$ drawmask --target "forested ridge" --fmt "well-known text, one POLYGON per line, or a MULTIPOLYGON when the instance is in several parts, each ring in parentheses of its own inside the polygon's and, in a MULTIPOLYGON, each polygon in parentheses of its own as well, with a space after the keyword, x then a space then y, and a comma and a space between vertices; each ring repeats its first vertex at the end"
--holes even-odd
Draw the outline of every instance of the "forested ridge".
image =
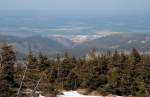
POLYGON ((0 97, 25 97, 36 96, 36 91, 41 91, 42 94, 57 94, 59 90, 68 90, 87 89, 90 91, 97 91, 103 95, 110 94, 114 94, 122 96, 126 96, 131 95, 137 97, 150 97, 150 54, 141 54, 137 49, 133 48, 129 54, 122 52, 117 51, 111 52, 110 51, 103 53, 99 53, 94 49, 89 52, 86 57, 77 58, 73 56, 70 56, 67 52, 63 55, 56 55, 56 59, 51 59, 45 55, 41 53, 38 54, 38 56, 33 54, 31 51, 27 54, 26 58, 22 59, 21 61, 16 59, 15 53, 13 50, 12 46, 6 44, 1 47, 0 70, 0 97), (31 89, 33 90, 30 95, 25 94, 26 89, 31 89))

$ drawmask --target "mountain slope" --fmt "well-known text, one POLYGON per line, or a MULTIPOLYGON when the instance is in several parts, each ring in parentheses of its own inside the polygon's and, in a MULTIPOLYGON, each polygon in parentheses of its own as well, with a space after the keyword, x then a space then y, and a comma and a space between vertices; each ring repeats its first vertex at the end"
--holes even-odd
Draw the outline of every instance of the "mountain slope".
POLYGON ((13 45, 15 50, 17 51, 25 54, 25 53, 29 52, 30 47, 32 51, 36 53, 42 52, 46 54, 50 54, 49 55, 58 53, 65 50, 66 48, 65 46, 54 40, 44 37, 36 36, 32 37, 22 38, 12 36, 8 36, 0 35, 0 42, 1 44, 5 42, 9 43, 13 45))
POLYGON ((69 49, 69 52, 74 54, 78 54, 79 51, 79 54, 83 54, 87 53, 90 49, 95 48, 98 50, 102 51, 113 50, 117 50, 115 49, 120 50, 129 51, 133 48, 136 48, 140 50, 140 51, 149 52, 150 50, 150 34, 134 34, 136 35, 132 34, 120 34, 116 35, 113 35, 105 37, 100 38, 90 41, 86 42, 82 44, 78 45, 72 49, 69 49))
POLYGON ((0 43, 8 42, 9 43, 13 44, 16 51, 20 53, 25 54, 29 52, 30 47, 33 52, 37 54, 37 53, 42 52, 48 55, 54 55, 58 53, 63 53, 67 50, 70 53, 77 56, 85 55, 90 49, 95 48, 100 51, 114 50, 118 49, 117 50, 129 51, 133 48, 137 48, 141 51, 148 52, 150 52, 150 34, 114 34, 116 35, 111 35, 104 37, 98 38, 90 41, 82 42, 84 43, 74 45, 74 44, 71 40, 60 37, 47 37, 35 36, 23 38, 16 37, 12 36, 8 36, 0 35, 0 43))

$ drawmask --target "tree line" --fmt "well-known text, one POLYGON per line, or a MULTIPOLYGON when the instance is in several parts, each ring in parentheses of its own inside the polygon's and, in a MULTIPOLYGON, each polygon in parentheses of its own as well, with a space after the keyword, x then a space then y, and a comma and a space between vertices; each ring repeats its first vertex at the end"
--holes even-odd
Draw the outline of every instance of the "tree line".
POLYGON ((104 53, 99 53, 94 49, 88 53, 88 57, 84 57, 78 58, 70 55, 66 52, 63 56, 57 55, 55 59, 50 59, 45 55, 39 52, 38 56, 33 54, 31 51, 22 61, 24 64, 19 63, 16 57, 15 53, 10 45, 3 45, 1 49, 0 68, 0 97, 30 97, 23 94, 26 89, 30 89, 35 90, 30 94, 35 96, 35 91, 41 91, 45 94, 51 93, 55 94, 60 90, 75 90, 80 88, 98 91, 99 93, 104 94, 114 94, 122 96, 132 95, 136 97, 149 97, 150 93, 150 54, 140 54, 138 50, 134 48, 132 50, 129 54, 122 52, 117 51, 117 50, 113 52, 109 51, 104 53), (25 67, 27 68, 25 73, 25 67), (24 79, 22 81, 23 75, 24 79), (20 89, 18 94, 18 89, 20 89))

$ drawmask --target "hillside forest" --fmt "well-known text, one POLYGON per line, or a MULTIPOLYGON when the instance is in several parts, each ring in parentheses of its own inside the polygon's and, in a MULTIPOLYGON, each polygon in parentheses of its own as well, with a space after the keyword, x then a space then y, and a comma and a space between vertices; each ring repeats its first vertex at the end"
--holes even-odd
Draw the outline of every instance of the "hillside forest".
POLYGON ((90 91, 96 91, 103 95, 112 94, 123 96, 127 96, 131 95, 134 97, 150 97, 150 54, 144 53, 139 52, 136 48, 133 48, 130 53, 126 53, 122 51, 114 50, 116 51, 99 52, 95 49, 90 50, 88 54, 82 57, 77 57, 73 56, 68 53, 61 54, 57 54, 54 59, 52 59, 44 54, 39 52, 39 54, 33 54, 31 50, 26 56, 23 60, 17 59, 16 54, 11 45, 5 44, 1 47, 0 54, 0 97, 36 97, 36 92, 39 91, 42 95, 50 94, 54 97, 62 90, 68 90, 87 89, 90 91), (27 90, 32 90, 31 93, 27 93, 27 90))

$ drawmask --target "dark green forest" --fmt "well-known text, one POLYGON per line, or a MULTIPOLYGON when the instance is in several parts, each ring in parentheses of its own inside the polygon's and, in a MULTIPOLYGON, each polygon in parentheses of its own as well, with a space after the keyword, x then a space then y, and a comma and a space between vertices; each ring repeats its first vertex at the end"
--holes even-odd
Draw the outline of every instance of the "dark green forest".
POLYGON ((150 54, 140 53, 137 49, 133 48, 130 53, 121 52, 116 50, 117 51, 110 51, 98 53, 95 49, 91 50, 85 57, 76 57, 72 56, 66 52, 64 55, 59 55, 61 54, 56 55, 55 59, 52 59, 45 55, 41 53, 35 55, 31 52, 28 53, 25 58, 21 60, 17 60, 15 51, 14 51, 12 46, 6 44, 1 47, 0 70, 0 97, 30 97, 34 96, 36 91, 42 91, 42 94, 53 94, 53 96, 61 90, 68 90, 87 89, 90 91, 97 91, 103 95, 112 94, 123 96, 131 95, 134 97, 150 97, 150 54), (24 91, 27 89, 34 89, 30 96, 25 94, 24 91))

